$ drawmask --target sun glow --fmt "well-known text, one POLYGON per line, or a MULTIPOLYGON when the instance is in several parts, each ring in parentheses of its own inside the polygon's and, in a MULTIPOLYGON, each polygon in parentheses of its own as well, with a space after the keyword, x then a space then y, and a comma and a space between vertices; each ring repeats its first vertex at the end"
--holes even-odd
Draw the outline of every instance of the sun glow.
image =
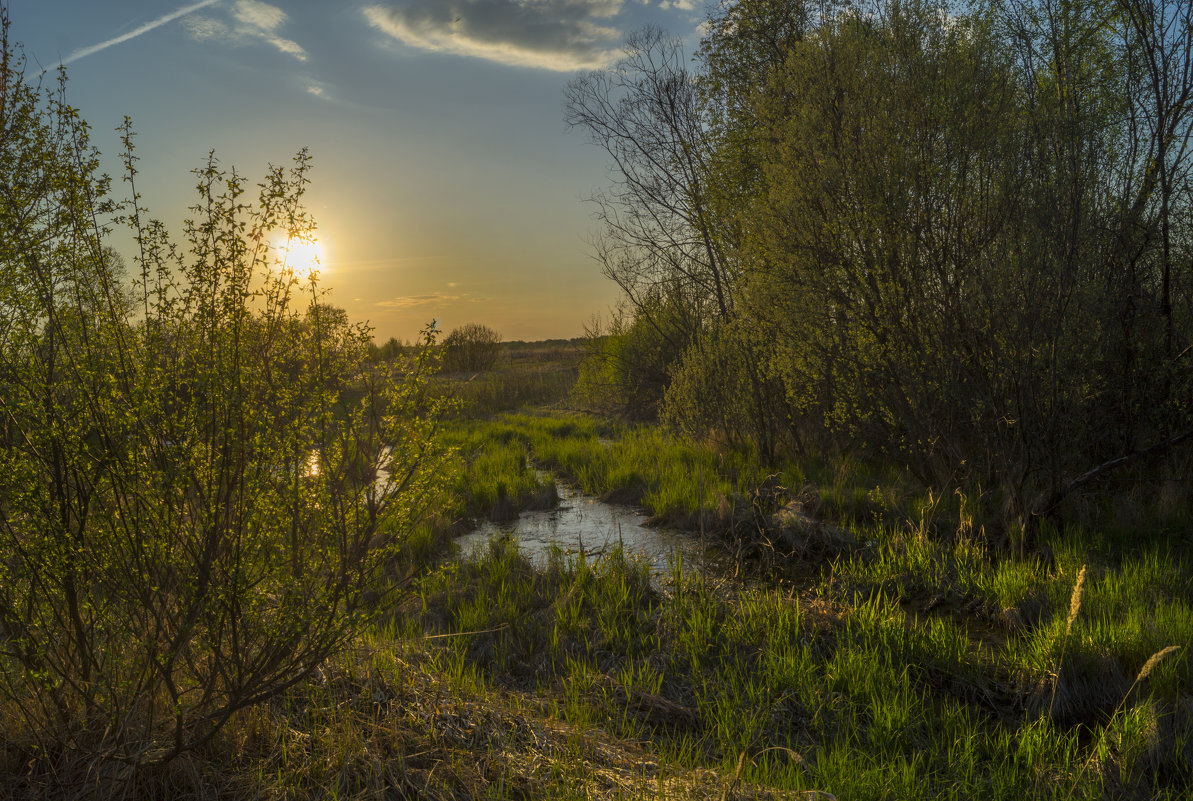
POLYGON ((277 242, 277 254, 279 270, 291 273, 298 278, 307 278, 319 271, 324 255, 322 243, 310 233, 298 233, 277 242))

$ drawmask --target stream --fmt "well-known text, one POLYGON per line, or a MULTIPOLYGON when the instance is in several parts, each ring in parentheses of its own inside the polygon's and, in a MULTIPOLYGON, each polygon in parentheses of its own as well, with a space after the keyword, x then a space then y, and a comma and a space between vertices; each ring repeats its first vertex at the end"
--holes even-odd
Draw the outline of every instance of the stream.
POLYGON ((680 555, 685 566, 701 566, 706 555, 697 535, 677 530, 645 525, 647 517, 633 508, 605 502, 558 483, 559 504, 555 509, 523 512, 516 521, 500 524, 487 521, 475 530, 455 539, 463 555, 472 556, 482 551, 493 537, 508 534, 514 538, 521 552, 540 568, 547 565, 552 548, 556 547, 573 557, 582 551, 588 558, 597 558, 611 551, 620 543, 626 554, 645 558, 653 575, 661 578, 670 574, 673 556, 680 555))

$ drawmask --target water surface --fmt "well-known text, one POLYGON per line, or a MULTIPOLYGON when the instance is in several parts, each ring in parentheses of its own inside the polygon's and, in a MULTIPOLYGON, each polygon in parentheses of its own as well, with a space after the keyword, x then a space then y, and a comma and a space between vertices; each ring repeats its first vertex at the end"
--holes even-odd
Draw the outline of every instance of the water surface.
POLYGON ((635 508, 604 502, 565 486, 556 486, 560 499, 557 509, 525 512, 514 522, 499 524, 487 522, 475 530, 455 540, 464 555, 473 555, 482 550, 493 536, 511 534, 522 552, 537 566, 546 566, 553 546, 572 556, 583 552, 587 557, 600 557, 621 544, 627 554, 644 558, 657 576, 670 573, 673 557, 681 554, 685 566, 702 564, 704 551, 698 536, 677 530, 645 525, 647 517, 635 508))

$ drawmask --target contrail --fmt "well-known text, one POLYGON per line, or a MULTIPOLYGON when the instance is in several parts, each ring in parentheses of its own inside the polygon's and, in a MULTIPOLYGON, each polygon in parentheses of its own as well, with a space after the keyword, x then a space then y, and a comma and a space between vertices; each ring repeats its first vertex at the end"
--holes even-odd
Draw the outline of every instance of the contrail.
POLYGON ((220 0, 200 0, 202 1, 184 7, 144 24, 133 30, 111 39, 77 50, 59 63, 63 65, 68 64, 134 38, 200 9, 220 2, 220 0))

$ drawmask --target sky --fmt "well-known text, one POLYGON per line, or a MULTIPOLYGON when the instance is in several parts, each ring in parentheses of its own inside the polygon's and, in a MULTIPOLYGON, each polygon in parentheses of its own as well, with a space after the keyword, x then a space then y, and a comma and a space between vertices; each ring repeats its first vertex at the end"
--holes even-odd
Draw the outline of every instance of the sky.
POLYGON ((164 221, 180 241, 187 207, 195 201, 193 170, 214 150, 220 163, 257 182, 270 164, 287 164, 299 149, 309 147, 314 165, 306 201, 318 224, 320 285, 355 319, 371 321, 377 339, 412 339, 434 318, 444 331, 472 321, 490 325, 508 341, 580 336, 595 314, 606 317, 619 298, 616 287, 601 275, 589 242, 599 229, 589 197, 608 183, 608 158, 580 132, 564 125, 564 87, 580 72, 612 65, 626 34, 650 23, 688 41, 687 53, 694 53, 707 0, 107 0, 8 0, 12 40, 24 45, 27 79, 64 62, 68 74, 67 99, 91 125, 108 173, 119 174, 117 127, 128 114, 137 133, 138 191, 154 216, 164 221))

